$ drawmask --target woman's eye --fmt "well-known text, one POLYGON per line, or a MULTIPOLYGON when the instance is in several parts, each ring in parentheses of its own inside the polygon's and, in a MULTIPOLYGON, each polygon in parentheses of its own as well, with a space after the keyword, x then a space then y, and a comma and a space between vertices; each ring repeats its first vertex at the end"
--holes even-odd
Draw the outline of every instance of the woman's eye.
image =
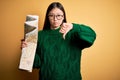
POLYGON ((62 15, 57 15, 58 17, 62 15))
POLYGON ((50 17, 54 17, 54 15, 49 15, 50 17))

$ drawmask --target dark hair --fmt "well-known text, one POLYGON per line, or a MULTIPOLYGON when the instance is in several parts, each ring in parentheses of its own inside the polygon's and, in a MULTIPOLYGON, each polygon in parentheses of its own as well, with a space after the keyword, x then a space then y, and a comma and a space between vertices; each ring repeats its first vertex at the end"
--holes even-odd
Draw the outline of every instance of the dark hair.
POLYGON ((44 30, 50 29, 50 23, 48 17, 49 12, 54 8, 58 8, 63 11, 64 17, 64 18, 63 22, 67 22, 66 18, 66 14, 64 8, 61 3, 57 2, 54 2, 52 3, 48 6, 45 18, 43 29, 44 30))

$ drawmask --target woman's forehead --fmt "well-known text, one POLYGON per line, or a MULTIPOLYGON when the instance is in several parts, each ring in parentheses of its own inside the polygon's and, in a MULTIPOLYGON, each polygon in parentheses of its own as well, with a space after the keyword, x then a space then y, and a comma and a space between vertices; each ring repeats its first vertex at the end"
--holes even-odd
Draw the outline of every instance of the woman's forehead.
POLYGON ((63 14, 63 11, 58 8, 54 8, 48 13, 51 14, 63 14))

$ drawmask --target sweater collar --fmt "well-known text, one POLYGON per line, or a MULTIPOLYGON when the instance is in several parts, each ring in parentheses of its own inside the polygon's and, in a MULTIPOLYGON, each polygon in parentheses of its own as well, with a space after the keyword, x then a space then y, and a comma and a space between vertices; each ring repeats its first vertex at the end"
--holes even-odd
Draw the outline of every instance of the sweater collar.
POLYGON ((52 29, 48 30, 49 34, 60 34, 59 29, 60 31, 60 27, 56 29, 52 29))

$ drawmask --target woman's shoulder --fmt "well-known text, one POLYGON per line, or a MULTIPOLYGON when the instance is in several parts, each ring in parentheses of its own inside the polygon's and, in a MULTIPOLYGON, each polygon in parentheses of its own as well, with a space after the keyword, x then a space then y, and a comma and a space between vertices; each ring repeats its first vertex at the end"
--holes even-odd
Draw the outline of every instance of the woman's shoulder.
POLYGON ((45 34, 49 31, 45 30, 39 30, 38 32, 38 36, 42 36, 47 35, 45 34))
POLYGON ((45 33, 44 32, 44 30, 39 30, 38 33, 38 35, 41 34, 45 33))
POLYGON ((38 33, 38 41, 40 41, 44 38, 45 34, 43 30, 39 30, 38 33))

